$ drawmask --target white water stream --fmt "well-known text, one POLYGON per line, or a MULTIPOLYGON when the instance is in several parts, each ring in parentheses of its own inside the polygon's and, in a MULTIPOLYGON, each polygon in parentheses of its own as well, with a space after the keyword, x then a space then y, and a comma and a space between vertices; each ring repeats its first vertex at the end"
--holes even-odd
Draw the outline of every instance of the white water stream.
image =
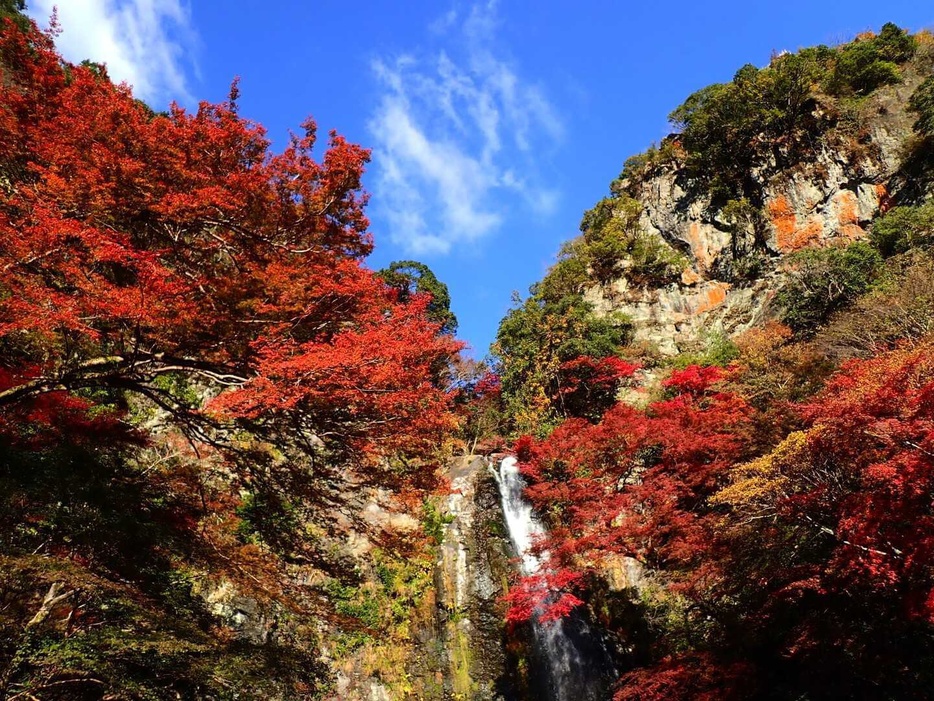
POLYGON ((526 485, 519 471, 516 457, 506 457, 500 463, 497 479, 499 485, 505 521, 511 541, 521 560, 521 570, 524 575, 535 575, 541 570, 543 562, 547 562, 548 554, 544 552, 540 557, 532 552, 533 542, 545 535, 545 529, 534 515, 531 504, 524 498, 523 491, 526 485))
MULTIPOLYGON (((533 619, 532 623, 535 642, 546 662, 546 669, 539 672, 548 676, 548 680, 543 680, 551 701, 584 701, 591 698, 596 686, 587 682, 588 671, 577 644, 568 634, 565 620, 543 623, 533 619)), ((506 457, 500 462, 499 470, 495 472, 500 491, 503 513, 511 542, 521 560, 520 567, 523 575, 535 575, 547 569, 549 557, 547 551, 536 555, 532 550, 533 544, 545 534, 545 529, 536 517, 529 502, 524 498, 523 491, 526 486, 514 457, 506 457)))

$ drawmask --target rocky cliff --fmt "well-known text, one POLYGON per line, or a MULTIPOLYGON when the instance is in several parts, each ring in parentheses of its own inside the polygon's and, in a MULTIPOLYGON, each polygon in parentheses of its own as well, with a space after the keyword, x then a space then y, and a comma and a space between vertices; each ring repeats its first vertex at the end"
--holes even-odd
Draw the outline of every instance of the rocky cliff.
POLYGON ((810 126, 806 147, 793 152, 786 139, 759 145, 753 167, 744 175, 743 192, 752 209, 732 218, 704 182, 716 174, 692 172, 678 134, 667 137, 661 148, 667 157, 614 184, 615 196, 632 197, 639 205, 638 225, 642 234, 681 254, 686 264, 677 279, 660 285, 634 285, 626 276, 626 260, 613 280, 587 287, 585 297, 599 313, 620 312, 633 321, 635 339, 669 356, 697 345, 705 334, 720 331, 729 335, 746 329, 769 314, 770 304, 788 269, 788 255, 806 248, 840 245, 866 238, 873 219, 894 204, 918 198, 910 170, 914 167, 910 153, 914 116, 909 110, 909 98, 930 71, 926 60, 906 64, 900 83, 880 87, 866 97, 841 99, 822 94, 813 95, 807 105, 810 126))
MULTIPOLYGON (((328 536, 331 550, 347 558, 365 598, 380 607, 392 607, 398 625, 384 637, 374 636, 372 630, 354 637, 354 628, 367 619, 365 602, 346 596, 350 618, 320 623, 326 662, 335 675, 330 699, 352 701, 389 701, 412 698, 435 701, 446 699, 471 699, 480 701, 513 697, 506 653, 503 596, 508 587, 512 556, 504 533, 497 489, 486 456, 466 456, 451 459, 446 469, 451 488, 428 505, 421 521, 412 517, 399 501, 383 490, 362 487, 337 516, 328 536), (435 542, 426 554, 424 548, 407 554, 383 552, 387 544, 428 529, 435 542), (397 559, 408 559, 418 575, 389 582, 387 572, 397 559)), ((305 583, 333 598, 335 591, 327 591, 328 576, 306 569, 305 583)), ((243 624, 261 634, 263 619, 251 615, 243 624)), ((228 605, 231 616, 250 605, 237 598, 228 605)))
POLYGON ((454 459, 451 463, 451 491, 445 506, 447 524, 440 550, 435 580, 439 598, 438 616, 442 634, 440 638, 447 662, 444 683, 444 698, 487 700, 501 697, 507 687, 507 662, 505 654, 504 605, 501 599, 508 589, 508 579, 511 569, 508 545, 504 537, 497 491, 490 472, 488 459, 479 455, 454 459))

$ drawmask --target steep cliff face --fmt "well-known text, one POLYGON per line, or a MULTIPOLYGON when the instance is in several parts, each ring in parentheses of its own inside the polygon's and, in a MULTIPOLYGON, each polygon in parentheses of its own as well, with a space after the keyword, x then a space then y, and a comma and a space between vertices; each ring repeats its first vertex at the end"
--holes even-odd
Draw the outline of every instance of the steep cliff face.
POLYGON ((746 174, 745 190, 751 192, 755 210, 731 221, 686 166, 677 135, 665 140, 673 158, 646 171, 641 178, 624 180, 616 187, 640 205, 638 225, 643 234, 682 254, 687 262, 677 281, 657 286, 633 285, 625 274, 627 262, 622 261, 623 274, 604 284, 589 286, 584 295, 598 313, 621 312, 633 321, 635 341, 647 343, 661 353, 671 355, 689 348, 712 330, 732 334, 748 328, 769 314, 771 300, 785 277, 788 255, 806 248, 846 244, 866 237, 873 219, 897 201, 916 196, 904 168, 914 117, 908 110, 909 98, 926 75, 926 70, 910 63, 905 69, 902 82, 877 89, 866 98, 845 101, 819 95, 809 106, 816 133, 808 135, 808 147, 801 156, 791 156, 781 143, 761 149, 756 166, 746 174))
POLYGON ((930 591, 929 574, 897 586, 907 550, 924 541, 923 518, 905 517, 894 504, 916 503, 895 494, 915 495, 930 474, 930 455, 904 456, 922 444, 891 428, 904 417, 928 430, 912 388, 932 387, 927 371, 934 317, 934 157, 934 36, 911 35, 891 24, 837 47, 817 47, 775 57, 767 68, 742 67, 731 82, 702 88, 671 114, 676 133, 627 162, 607 194, 582 216, 581 235, 563 246, 552 268, 502 320, 494 347, 502 380, 503 409, 528 486, 524 494, 550 532, 544 544, 561 565, 563 579, 606 629, 621 673, 615 699, 857 698, 869 687, 880 698, 928 698, 931 685, 926 664, 930 617, 920 627, 897 598, 916 587, 930 591), (894 551, 887 530, 911 529, 894 551), (893 663, 905 676, 892 679, 893 663), (872 584, 882 571, 886 584, 872 584))
MULTIPOLYGON (((325 661, 334 678, 328 699, 355 701, 471 699, 479 701, 513 697, 506 653, 503 598, 512 569, 508 542, 504 536, 497 490, 485 456, 451 458, 446 471, 451 489, 431 502, 420 522, 386 491, 361 487, 336 518, 327 535, 329 550, 344 557, 355 576, 355 587, 328 588, 328 575, 304 567, 304 583, 337 600, 338 608, 347 614, 343 619, 320 621, 319 629, 325 661), (425 529, 434 540, 433 546, 402 553, 389 553, 387 543, 416 536, 425 529), (390 611, 369 611, 371 606, 390 611), (395 625, 386 625, 387 614, 395 625), (396 559, 410 561, 401 566, 396 559)), ((248 614, 243 626, 245 633, 262 634, 263 621, 242 598, 225 600, 227 615, 248 614)))
POLYGON ((441 632, 440 642, 445 651, 444 698, 487 700, 501 697, 507 688, 503 622, 504 610, 502 598, 507 589, 510 570, 510 553, 502 534, 501 515, 487 457, 469 456, 451 461, 451 491, 445 506, 447 524, 440 550, 435 580, 439 598, 438 621, 441 632))

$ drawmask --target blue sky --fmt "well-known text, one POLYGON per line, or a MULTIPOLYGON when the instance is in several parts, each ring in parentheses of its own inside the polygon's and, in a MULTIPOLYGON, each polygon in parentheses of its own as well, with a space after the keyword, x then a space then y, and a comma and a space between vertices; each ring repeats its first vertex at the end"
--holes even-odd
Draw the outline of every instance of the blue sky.
POLYGON ((934 4, 917 0, 814 2, 713 1, 642 3, 612 1, 502 0, 498 2, 285 0, 28 0, 31 12, 44 26, 55 4, 63 32, 58 42, 66 58, 105 61, 113 78, 131 83, 140 97, 159 109, 174 99, 186 106, 225 99, 234 76, 241 76, 241 114, 264 124, 278 147, 306 116, 314 116, 322 133, 332 129, 374 150, 366 180, 376 250, 369 262, 374 269, 407 257, 425 261, 449 287, 462 336, 483 356, 515 290, 522 293, 545 272, 561 242, 575 235, 582 213, 604 195, 626 158, 667 134, 666 115, 696 88, 729 79, 742 64, 766 65, 773 51, 847 40, 860 31, 892 21, 915 30, 934 26, 934 4))

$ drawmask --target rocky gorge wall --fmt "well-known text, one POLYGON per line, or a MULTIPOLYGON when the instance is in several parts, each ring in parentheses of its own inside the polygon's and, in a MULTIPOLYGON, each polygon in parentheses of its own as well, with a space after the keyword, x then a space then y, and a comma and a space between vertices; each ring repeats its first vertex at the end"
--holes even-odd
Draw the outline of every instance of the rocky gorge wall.
MULTIPOLYGON (((516 677, 522 662, 509 652, 503 599, 515 566, 503 520, 498 488, 487 456, 474 455, 451 458, 443 470, 447 487, 418 507, 385 488, 372 485, 346 467, 324 487, 334 508, 303 521, 300 528, 321 559, 293 556, 282 576, 282 584, 307 610, 300 613, 233 580, 204 573, 192 577, 194 596, 242 645, 265 649, 302 636, 322 685, 306 698, 346 701, 458 701, 514 701, 522 697, 516 677)), ((272 685, 264 698, 285 699, 272 685)))
MULTIPOLYGON (((808 155, 790 167, 778 165, 783 146, 775 146, 777 154, 763 158, 760 166, 748 174, 748 181, 762 205, 753 219, 738 226, 712 207, 710 193, 696 186, 679 160, 658 165, 640 182, 622 182, 621 188, 628 191, 642 207, 638 223, 641 231, 682 254, 687 261, 678 281, 664 286, 635 286, 623 274, 606 284, 590 286, 584 295, 598 313, 621 312, 633 322, 636 342, 646 344, 664 355, 674 355, 697 344, 705 334, 719 331, 729 335, 746 329, 768 316, 770 302, 785 277, 787 256, 803 249, 848 243, 866 238, 872 219, 894 204, 916 196, 905 163, 914 117, 907 109, 910 97, 925 75, 909 66, 901 83, 883 87, 858 102, 841 105, 830 99, 815 102, 813 119, 829 126, 811 143, 808 155), (736 269, 749 262, 754 249, 756 272, 739 276, 736 269)), ((676 150, 678 137, 669 137, 676 150)))
MULTIPOLYGON (((365 648, 348 656, 329 656, 336 676, 331 699, 345 701, 397 701, 403 699, 439 701, 511 699, 505 654, 503 595, 508 588, 511 555, 502 531, 498 494, 484 456, 465 456, 450 459, 445 473, 451 487, 436 505, 440 539, 433 549, 426 578, 420 582, 419 600, 409 612, 408 632, 404 640, 390 641, 395 654, 373 657, 373 648, 365 648)), ((340 529, 343 546, 365 571, 374 551, 380 547, 378 534, 420 533, 424 525, 384 491, 362 490, 344 512, 340 529)), ((333 638, 334 630, 321 632, 333 638)))
POLYGON ((447 664, 444 686, 445 698, 487 700, 512 697, 508 680, 504 623, 505 609, 501 599, 508 589, 511 555, 504 537, 498 494, 490 472, 488 458, 479 456, 455 458, 450 465, 451 491, 445 506, 447 524, 439 556, 435 579, 439 600, 438 612, 447 664))

